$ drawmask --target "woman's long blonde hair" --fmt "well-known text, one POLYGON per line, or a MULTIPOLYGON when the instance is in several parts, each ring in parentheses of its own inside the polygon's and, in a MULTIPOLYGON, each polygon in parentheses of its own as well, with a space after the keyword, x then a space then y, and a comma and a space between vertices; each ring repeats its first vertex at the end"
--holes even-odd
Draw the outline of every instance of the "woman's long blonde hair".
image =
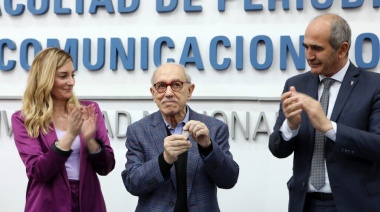
MULTIPOLYGON (((68 63, 73 61, 70 54, 58 48, 53 47, 42 50, 38 53, 33 61, 30 69, 26 87, 22 100, 22 106, 21 113, 25 120, 25 126, 30 137, 38 137, 40 131, 46 135, 51 128, 50 125, 52 121, 53 107, 53 100, 51 96, 51 92, 54 84, 57 69, 58 69, 68 63)), ((73 95, 67 102, 66 107, 67 109, 69 104, 79 105, 79 101, 73 93, 73 95)))

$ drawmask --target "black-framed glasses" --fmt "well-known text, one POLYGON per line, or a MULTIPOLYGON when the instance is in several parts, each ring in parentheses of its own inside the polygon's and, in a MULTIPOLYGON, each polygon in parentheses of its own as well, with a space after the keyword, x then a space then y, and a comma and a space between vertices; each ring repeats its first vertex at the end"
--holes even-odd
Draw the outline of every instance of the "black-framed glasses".
POLYGON ((179 91, 183 88, 183 84, 185 83, 189 83, 190 82, 175 81, 173 82, 170 83, 170 84, 163 82, 159 82, 154 84, 154 86, 153 84, 154 88, 158 91, 156 92, 163 93, 167 90, 167 86, 171 85, 170 86, 173 91, 174 91, 178 92, 179 91))

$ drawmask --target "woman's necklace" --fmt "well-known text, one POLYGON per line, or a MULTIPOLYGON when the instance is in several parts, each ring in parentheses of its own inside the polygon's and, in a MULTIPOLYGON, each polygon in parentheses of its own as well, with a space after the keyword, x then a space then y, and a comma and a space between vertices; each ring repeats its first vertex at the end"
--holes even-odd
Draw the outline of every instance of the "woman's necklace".
POLYGON ((63 119, 67 119, 68 117, 68 113, 60 113, 62 114, 58 113, 54 115, 54 116, 56 120, 63 119))

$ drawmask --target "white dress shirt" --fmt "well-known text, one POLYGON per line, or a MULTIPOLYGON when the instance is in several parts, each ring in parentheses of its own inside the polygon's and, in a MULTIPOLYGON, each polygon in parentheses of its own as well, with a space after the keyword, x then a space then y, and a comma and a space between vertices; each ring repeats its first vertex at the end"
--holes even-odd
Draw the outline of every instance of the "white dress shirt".
MULTIPOLYGON (((329 102, 327 114, 327 117, 330 119, 341 85, 341 84, 349 66, 350 62, 351 61, 347 61, 346 65, 338 72, 330 78, 335 80, 331 86, 329 92, 330 90, 329 102)), ((298 133, 299 127, 295 130, 291 130, 286 120, 285 119, 280 129, 281 133, 282 131, 282 136, 285 141, 289 141, 292 138, 299 134, 298 133)), ((331 187, 329 181, 326 163, 325 160, 325 184, 320 190, 316 190, 310 183, 310 177, 309 179, 308 188, 308 192, 316 192, 331 193, 331 187)), ((337 125, 335 122, 331 121, 333 128, 325 134, 330 139, 335 142, 336 139, 337 125)), ((318 100, 321 97, 323 89, 323 85, 321 82, 326 76, 319 75, 320 81, 318 88, 318 100)))

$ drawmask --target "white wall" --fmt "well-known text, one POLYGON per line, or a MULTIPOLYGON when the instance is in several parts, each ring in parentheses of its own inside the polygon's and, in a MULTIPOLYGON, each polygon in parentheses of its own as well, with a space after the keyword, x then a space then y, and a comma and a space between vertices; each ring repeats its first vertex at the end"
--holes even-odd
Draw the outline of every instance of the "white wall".
MULTIPOLYGON (((370 33, 379 34, 378 24, 378 9, 374 9, 371 1, 365 1, 363 5, 355 9, 342 9, 342 1, 333 1, 331 8, 324 10, 316 10, 309 1, 304 1, 303 10, 297 10, 294 2, 290 1, 290 9, 286 11, 282 10, 281 1, 277 1, 275 11, 269 11, 265 1, 251 1, 252 4, 263 4, 263 11, 245 11, 243 1, 227 1, 225 12, 217 12, 217 1, 207 1, 193 0, 193 5, 201 5, 204 9, 198 13, 185 13, 183 1, 179 1, 176 11, 168 13, 156 13, 155 1, 141 1, 138 10, 131 14, 109 14, 102 8, 95 14, 88 14, 89 1, 86 1, 84 14, 56 15, 53 11, 53 2, 48 13, 41 16, 33 15, 26 10, 24 14, 19 16, 9 16, 4 9, 4 1, 0 2, 0 27, 0 40, 6 38, 14 40, 17 46, 17 50, 0 49, 0 53, 5 61, 12 60, 18 61, 20 57, 20 45, 25 39, 32 38, 38 40, 44 48, 48 38, 58 38, 63 46, 67 38, 75 38, 79 40, 79 60, 82 61, 82 38, 90 38, 94 42, 99 38, 105 38, 108 45, 111 38, 121 38, 125 43, 128 37, 136 37, 136 46, 139 47, 141 37, 149 37, 149 70, 144 71, 139 67, 140 49, 136 53, 136 66, 134 71, 126 71, 119 62, 119 70, 113 71, 109 68, 109 47, 106 47, 106 60, 104 68, 98 71, 87 71, 79 61, 78 71, 75 90, 78 96, 95 99, 109 116, 111 127, 115 131, 115 118, 113 114, 117 111, 126 111, 131 114, 133 122, 143 117, 143 111, 153 112, 158 109, 149 98, 150 76, 155 68, 152 57, 153 42, 159 37, 168 36, 176 43, 176 49, 163 49, 163 59, 173 57, 178 63, 186 37, 196 37, 199 45, 205 70, 199 71, 192 65, 188 66, 190 74, 196 86, 193 99, 188 103, 195 111, 210 114, 216 111, 222 111, 226 113, 231 128, 231 113, 236 111, 245 128, 245 114, 249 111, 249 139, 245 139, 241 130, 236 128, 236 138, 230 139, 231 151, 240 166, 240 174, 238 184, 231 190, 219 190, 219 200, 222 211, 287 211, 288 197, 286 183, 291 174, 292 164, 292 157, 282 160, 273 157, 268 150, 268 134, 260 133, 253 141, 253 135, 260 112, 265 113, 270 129, 274 126, 279 101, 264 101, 268 99, 277 99, 281 94, 283 85, 286 79, 304 71, 297 71, 289 57, 287 70, 281 71, 279 61, 280 36, 290 36, 298 49, 298 39, 303 33, 310 19, 319 14, 330 12, 340 14, 350 23, 353 33, 353 40, 362 33, 370 33), (249 41, 257 35, 265 35, 270 37, 274 45, 273 62, 269 69, 262 71, 255 70, 250 63, 249 41), (215 71, 208 61, 210 39, 221 35, 228 37, 231 41, 231 48, 227 49, 220 48, 218 52, 219 63, 223 57, 230 57, 233 61, 230 67, 223 71, 215 71), (236 36, 244 36, 244 67, 240 72, 235 69, 236 36), (202 97, 221 98, 223 100, 207 100, 202 97)), ((0 174, 0 211, 23 211, 27 179, 25 169, 15 147, 12 136, 7 136, 6 121, 10 124, 10 115, 22 106, 20 99, 24 90, 28 72, 24 71, 19 62, 14 70, 0 72, 0 166, 2 170, 0 174)), ((103 191, 109 211, 133 211, 138 200, 125 190, 120 175, 125 163, 125 139, 113 137, 111 144, 115 151, 116 169, 105 177, 100 177, 103 191)), ((370 52, 379 48, 365 44, 362 54, 365 61, 370 61, 372 56, 370 52)), ((263 47, 259 47, 259 61, 265 61, 263 47)), ((355 63, 355 45, 350 50, 350 59, 355 63)), ((119 127, 122 135, 128 125, 122 120, 119 127)), ((63 6, 75 10, 75 4, 64 1, 63 6)), ((29 53, 29 62, 34 58, 32 49, 29 53)), ((113 5, 117 11, 117 1, 113 0, 113 5)), ((25 1, 14 1, 14 4, 25 1)), ((260 129, 266 126, 260 125, 260 129)))

